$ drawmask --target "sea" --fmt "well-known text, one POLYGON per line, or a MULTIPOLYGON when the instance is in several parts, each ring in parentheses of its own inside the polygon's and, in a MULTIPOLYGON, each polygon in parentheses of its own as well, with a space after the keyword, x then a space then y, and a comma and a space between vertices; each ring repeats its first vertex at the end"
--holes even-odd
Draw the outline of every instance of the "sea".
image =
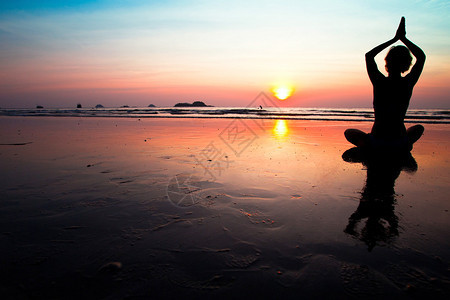
MULTIPOLYGON (((340 121, 365 121, 372 122, 374 119, 373 109, 367 108, 301 108, 297 107, 293 108, 268 107, 260 108, 224 107, 122 107, 120 108, 47 108, 23 109, 0 109, 0 116, 27 116, 70 117, 114 117, 137 118, 234 118, 257 119, 280 119, 303 120, 340 121)), ((405 123, 425 123, 446 124, 450 124, 450 109, 409 109, 405 118, 405 123)))

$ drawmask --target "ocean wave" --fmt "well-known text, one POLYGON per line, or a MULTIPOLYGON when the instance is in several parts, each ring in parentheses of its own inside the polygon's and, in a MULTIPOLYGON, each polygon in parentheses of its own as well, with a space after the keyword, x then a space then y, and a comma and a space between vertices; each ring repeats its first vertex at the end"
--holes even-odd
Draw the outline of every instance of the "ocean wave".
MULTIPOLYGON (((222 107, 182 108, 89 108, 67 109, 47 109, 43 108, 35 109, 0 109, 0 116, 37 116, 60 117, 117 117, 140 118, 234 118, 261 119, 281 119, 304 120, 354 121, 373 121, 374 116, 373 111, 369 109, 349 108, 340 109, 338 108, 266 108, 262 109, 254 108, 222 107)), ((428 123, 450 124, 450 110, 421 109, 419 110, 409 110, 405 118, 405 122, 411 123, 415 122, 428 123)))

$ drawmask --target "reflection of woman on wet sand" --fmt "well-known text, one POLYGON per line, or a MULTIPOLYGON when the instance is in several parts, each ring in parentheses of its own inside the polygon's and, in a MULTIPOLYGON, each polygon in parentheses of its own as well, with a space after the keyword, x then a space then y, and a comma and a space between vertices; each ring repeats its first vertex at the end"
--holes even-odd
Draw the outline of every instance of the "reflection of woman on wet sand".
POLYGON ((357 129, 346 129, 345 136, 349 142, 359 147, 368 147, 372 149, 387 148, 394 148, 398 150, 405 150, 410 151, 414 142, 420 138, 424 130, 423 125, 415 125, 406 130, 404 123, 404 119, 414 87, 419 78, 424 66, 425 60, 425 54, 421 49, 406 38, 405 21, 403 17, 397 30, 395 37, 366 53, 366 65, 369 77, 373 85, 373 102, 375 118, 371 133, 367 134, 357 129), (385 59, 386 63, 385 67, 389 77, 385 77, 378 69, 374 58, 379 52, 398 41, 403 42, 405 46, 396 46, 391 48, 385 59), (410 52, 416 57, 416 62, 408 75, 403 77, 400 75, 410 69, 412 59, 410 52))
POLYGON ((383 246, 390 243, 399 235, 398 226, 398 218, 395 213, 396 197, 394 188, 396 180, 402 171, 413 173, 417 170, 417 164, 411 153, 398 157, 391 157, 383 158, 376 156, 361 157, 360 153, 357 148, 353 148, 346 151, 342 157, 345 161, 352 163, 361 163, 367 168, 367 179, 361 195, 359 206, 356 210, 350 217, 344 232, 364 242, 368 247, 369 252, 377 245, 383 246))

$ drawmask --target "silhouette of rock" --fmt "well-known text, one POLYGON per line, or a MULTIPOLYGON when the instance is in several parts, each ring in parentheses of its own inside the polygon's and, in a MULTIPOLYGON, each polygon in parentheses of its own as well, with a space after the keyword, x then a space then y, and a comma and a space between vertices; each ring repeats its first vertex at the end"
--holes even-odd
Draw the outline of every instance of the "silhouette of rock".
POLYGON ((98 104, 94 107, 97 108, 104 108, 104 106, 100 104, 98 104))
POLYGON ((128 105, 125 105, 121 106, 121 108, 129 108, 129 106, 128 105))
POLYGON ((173 106, 175 107, 207 107, 207 106, 204 102, 200 101, 196 101, 191 104, 192 103, 178 103, 173 106))
POLYGON ((192 106, 197 107, 204 107, 208 106, 203 102, 201 101, 197 101, 193 102, 192 106))
POLYGON ((36 108, 38 109, 42 109, 44 107, 40 105, 37 105, 36 108))
POLYGON ((82 108, 82 106, 79 102, 77 105, 77 108, 82 108))
POLYGON ((157 107, 153 104, 149 104, 148 107, 157 107))
POLYGON ((173 106, 175 107, 190 107, 193 105, 189 103, 178 103, 173 106))

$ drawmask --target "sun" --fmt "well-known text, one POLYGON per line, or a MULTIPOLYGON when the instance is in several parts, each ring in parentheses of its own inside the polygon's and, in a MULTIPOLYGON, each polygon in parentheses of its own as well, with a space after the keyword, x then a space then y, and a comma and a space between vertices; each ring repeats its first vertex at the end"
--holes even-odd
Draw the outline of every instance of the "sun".
POLYGON ((280 100, 285 100, 291 96, 294 90, 292 87, 283 85, 284 86, 278 86, 272 89, 274 96, 280 100))

